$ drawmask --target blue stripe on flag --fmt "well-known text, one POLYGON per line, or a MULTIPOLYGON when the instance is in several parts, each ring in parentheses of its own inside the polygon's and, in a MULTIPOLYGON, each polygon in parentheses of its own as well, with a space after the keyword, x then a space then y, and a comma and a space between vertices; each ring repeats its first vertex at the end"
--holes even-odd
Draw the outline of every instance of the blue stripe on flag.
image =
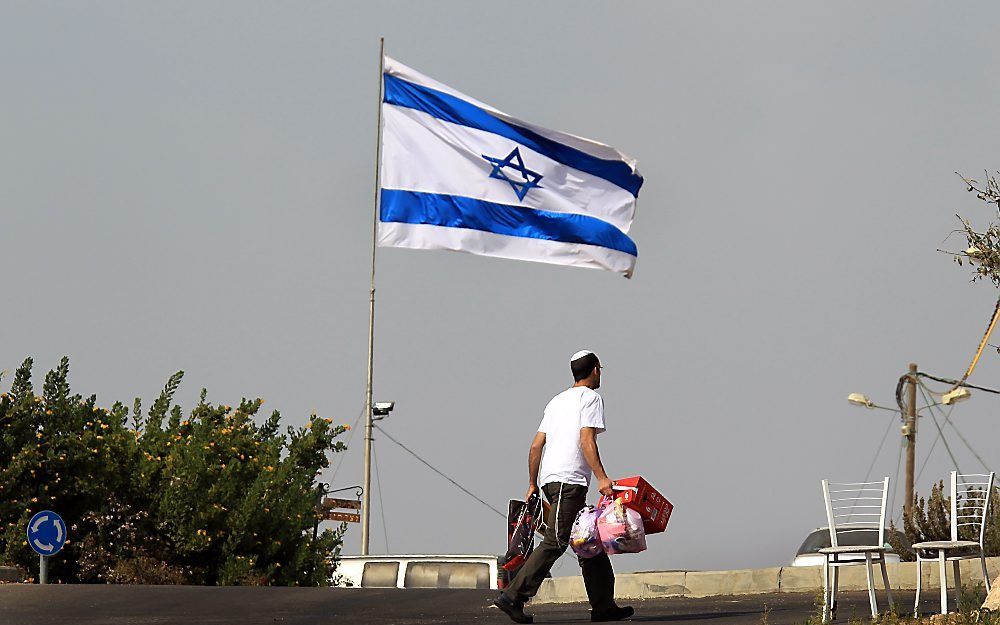
POLYGON ((503 136, 565 165, 604 179, 637 196, 644 180, 624 161, 602 159, 540 135, 533 131, 510 123, 495 117, 487 111, 454 96, 412 83, 388 74, 384 74, 384 101, 389 104, 417 110, 442 120, 503 136))
POLYGON ((597 218, 577 214, 546 211, 484 201, 461 196, 427 193, 393 189, 381 189, 380 221, 385 222, 397 222, 469 229, 510 236, 598 246, 637 256, 637 246, 629 237, 612 225, 597 218))

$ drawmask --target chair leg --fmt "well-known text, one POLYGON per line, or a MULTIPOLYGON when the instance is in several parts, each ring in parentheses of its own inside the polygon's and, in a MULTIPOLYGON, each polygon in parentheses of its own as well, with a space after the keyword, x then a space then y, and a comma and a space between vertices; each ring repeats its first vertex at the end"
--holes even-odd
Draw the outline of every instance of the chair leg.
POLYGON ((917 574, 916 591, 913 615, 915 618, 919 617, 921 588, 922 588, 922 561, 918 553, 917 560, 917 574))
POLYGON ((832 567, 832 580, 831 603, 831 618, 835 619, 836 617, 838 606, 837 594, 839 589, 839 567, 832 567))
POLYGON ((877 603, 874 586, 871 552, 865 552, 866 564, 866 572, 870 604, 873 619, 878 615, 877 603))
POLYGON ((823 580, 823 598, 822 623, 828 623, 830 619, 830 568, 829 555, 824 555, 823 580))
POLYGON ((939 571, 940 581, 940 592, 941 614, 947 614, 948 610, 947 585, 947 571, 945 557, 945 551, 941 548, 938 552, 939 571))
POLYGON ((960 603, 962 590, 962 586, 960 564, 960 560, 954 560, 953 563, 954 578, 956 602, 956 611, 960 603))
POLYGON ((991 588, 991 582, 990 577, 988 572, 985 558, 985 554, 981 551, 980 557, 985 585, 987 593, 989 593, 991 588))
POLYGON ((891 611, 895 609, 895 605, 889 580, 887 570, 884 553, 880 560, 880 568, 890 610, 891 611))

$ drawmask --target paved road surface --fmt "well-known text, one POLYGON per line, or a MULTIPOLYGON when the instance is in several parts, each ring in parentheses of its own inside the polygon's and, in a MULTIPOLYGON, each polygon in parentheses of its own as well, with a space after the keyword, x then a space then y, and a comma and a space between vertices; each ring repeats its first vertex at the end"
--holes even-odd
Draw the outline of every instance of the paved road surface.
MULTIPOLYGON (((305 625, 370 623, 380 625, 456 624, 509 624, 506 616, 488 605, 497 591, 297 588, 106 586, 0 585, 0 625, 215 625, 232 623, 242 625, 305 625)), ((710 625, 723 624, 759 625, 766 605, 770 625, 803 624, 815 611, 816 595, 805 593, 691 599, 677 598, 627 602, 637 609, 631 622, 710 625)), ((530 607, 538 623, 590 623, 586 604, 548 605, 530 607)), ((865 617, 868 613, 866 593, 843 593, 838 621, 845 624, 849 617, 865 617)), ((903 601, 912 602, 912 593, 901 593, 903 601)))

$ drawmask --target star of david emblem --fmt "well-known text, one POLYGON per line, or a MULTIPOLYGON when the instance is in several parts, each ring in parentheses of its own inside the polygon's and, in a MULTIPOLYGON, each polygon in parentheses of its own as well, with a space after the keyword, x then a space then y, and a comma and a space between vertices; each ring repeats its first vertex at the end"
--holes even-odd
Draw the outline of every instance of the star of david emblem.
POLYGON ((517 147, 503 159, 484 155, 481 156, 493 166, 489 176, 495 179, 502 180, 510 184, 520 202, 532 187, 540 187, 539 182, 544 176, 528 169, 527 169, 517 147), (508 176, 504 169, 516 173, 513 178, 508 176))

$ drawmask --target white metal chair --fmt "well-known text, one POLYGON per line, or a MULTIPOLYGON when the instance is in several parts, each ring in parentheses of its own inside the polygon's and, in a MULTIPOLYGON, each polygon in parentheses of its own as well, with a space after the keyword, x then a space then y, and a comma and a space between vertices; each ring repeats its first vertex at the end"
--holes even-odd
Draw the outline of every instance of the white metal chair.
POLYGON ((946 561, 952 561, 957 604, 961 589, 960 561, 964 559, 980 558, 987 592, 991 589, 983 547, 987 514, 993 489, 995 473, 983 474, 962 474, 952 471, 950 475, 951 496, 950 507, 951 540, 922 542, 912 545, 917 555, 918 572, 914 614, 918 615, 922 581, 922 563, 936 560, 939 565, 941 614, 947 613, 948 609, 946 561), (960 540, 959 532, 962 527, 972 527, 974 532, 978 528, 978 540, 960 540), (924 554, 933 554, 928 557, 924 554))
POLYGON ((865 565, 872 618, 878 615, 872 564, 879 563, 890 608, 895 607, 885 565, 885 552, 888 548, 885 541, 885 514, 889 483, 889 476, 880 481, 860 483, 832 483, 827 480, 822 481, 823 494, 827 515, 831 546, 818 551, 824 555, 823 579, 824 583, 823 622, 827 623, 835 612, 840 566, 865 565), (853 535, 857 537, 871 534, 877 532, 877 541, 862 541, 876 544, 842 545, 839 542, 859 542, 847 539, 853 535), (863 555, 865 560, 857 559, 863 555))

